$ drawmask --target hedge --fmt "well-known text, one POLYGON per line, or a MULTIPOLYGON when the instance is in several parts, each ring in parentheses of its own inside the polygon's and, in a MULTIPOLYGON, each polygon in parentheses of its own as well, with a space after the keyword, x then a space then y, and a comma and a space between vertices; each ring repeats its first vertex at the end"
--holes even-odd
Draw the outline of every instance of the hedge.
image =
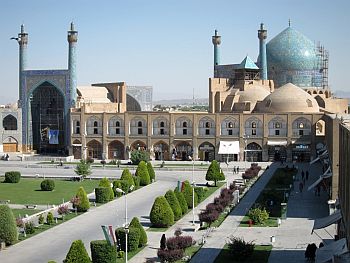
POLYGON ((110 189, 106 187, 99 187, 95 188, 95 197, 96 203, 106 203, 110 201, 110 189))
POLYGON ((79 200, 77 205, 76 206, 78 212, 86 212, 90 207, 90 205, 89 200, 85 191, 83 187, 80 187, 77 192, 76 196, 78 199, 79 200))
POLYGON ((202 202, 205 195, 206 189, 203 187, 194 187, 194 190, 197 195, 198 199, 198 202, 202 202))
POLYGON ((174 219, 175 221, 179 220, 182 216, 182 210, 178 200, 177 199, 173 191, 172 190, 168 190, 165 195, 165 197, 169 204, 174 214, 174 219))
POLYGON ((10 209, 8 205, 0 205, 0 241, 4 241, 7 245, 11 245, 15 243, 16 242, 18 238, 18 234, 17 230, 16 223, 12 210, 10 209))
MULTIPOLYGON (((140 230, 137 228, 133 227, 129 227, 128 238, 128 252, 136 250, 139 246, 140 234, 140 230)), ((121 227, 115 230, 115 234, 117 239, 119 243, 120 250, 125 251, 125 228, 121 227)))
POLYGON ((127 181, 128 182, 128 186, 131 187, 129 186, 134 185, 134 181, 132 175, 129 170, 129 168, 128 170, 127 168, 123 170, 122 174, 120 179, 123 180, 127 181))
POLYGON ((147 162, 147 168, 151 182, 154 180, 155 180, 155 172, 151 163, 152 162, 147 162))
POLYGON ((111 246, 106 240, 96 240, 90 242, 91 254, 92 262, 95 263, 115 263, 116 261, 116 248, 115 246, 111 246))
POLYGON ((140 223, 137 217, 134 217, 131 221, 129 226, 131 227, 138 228, 140 233, 139 243, 138 246, 141 247, 147 244, 147 236, 146 232, 143 227, 140 223))
POLYGON ((110 201, 114 199, 114 193, 112 189, 110 181, 106 178, 102 178, 104 179, 101 179, 99 183, 99 187, 106 187, 108 189, 109 193, 109 200, 107 201, 110 201))
MULTIPOLYGON (((192 199, 193 192, 192 187, 188 181, 184 181, 184 185, 182 191, 184 195, 188 208, 192 208, 193 198, 192 199)), ((196 193, 194 191, 194 206, 197 206, 198 202, 198 198, 196 193)))
POLYGON ((63 261, 63 263, 91 263, 91 259, 90 259, 88 254, 82 241, 83 240, 75 240, 71 245, 71 246, 68 253, 67 253, 66 257, 63 261))
POLYGON ((46 179, 42 181, 40 185, 42 191, 50 191, 54 190, 55 186, 55 184, 54 180, 50 179, 46 179))
POLYGON ((18 171, 8 171, 10 172, 5 172, 5 181, 3 182, 8 183, 17 183, 19 182, 21 177, 21 173, 18 171))
POLYGON ((154 203, 150 212, 150 220, 153 226, 156 227, 168 227, 174 224, 174 214, 169 204, 164 196, 160 196, 155 199, 154 203))
POLYGON ((140 179, 140 184, 141 186, 145 186, 149 184, 150 184, 150 178, 147 167, 146 163, 143 161, 141 161, 138 166, 136 170, 135 175, 139 177, 140 179))
POLYGON ((188 206, 185 198, 183 193, 181 192, 176 188, 174 192, 175 195, 180 205, 182 212, 183 215, 187 213, 188 211, 188 206))

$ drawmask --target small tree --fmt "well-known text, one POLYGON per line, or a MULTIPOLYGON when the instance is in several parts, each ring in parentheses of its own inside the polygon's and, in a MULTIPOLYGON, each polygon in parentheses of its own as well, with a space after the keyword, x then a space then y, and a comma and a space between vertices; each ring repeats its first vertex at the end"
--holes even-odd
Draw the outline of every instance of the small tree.
POLYGON ((77 240, 72 243, 68 253, 67 253, 66 257, 63 261, 63 263, 90 263, 91 261, 83 243, 81 240, 77 240))
POLYGON ((248 213, 248 217, 256 224, 264 224, 265 221, 269 218, 269 214, 264 207, 262 210, 261 208, 251 208, 248 213))
POLYGON ((52 212, 48 212, 46 220, 48 225, 50 225, 54 223, 54 218, 52 212))
MULTIPOLYGON (((184 184, 182 191, 186 201, 188 208, 192 208, 193 206, 193 192, 192 188, 193 188, 188 181, 185 181, 184 184)), ((194 191, 194 205, 195 207, 198 203, 198 198, 196 193, 194 191)))
POLYGON ((6 205, 0 205, 0 240, 4 242, 8 245, 12 245, 16 242, 18 238, 18 234, 15 219, 11 209, 6 205))
POLYGON ((76 166, 75 173, 79 176, 83 176, 84 178, 92 173, 91 168, 91 162, 87 161, 88 160, 81 159, 79 164, 76 166))
POLYGON ((188 206, 185 198, 183 193, 181 192, 176 188, 174 192, 175 195, 180 205, 182 212, 183 215, 187 213, 188 211, 188 206))
POLYGON ((128 182, 129 188, 131 185, 135 185, 134 182, 132 175, 129 170, 130 169, 125 168, 127 169, 124 169, 121 176, 121 180, 124 180, 128 182))
POLYGON ((166 197, 160 196, 155 199, 154 203, 150 212, 150 220, 153 226, 158 227, 168 227, 174 224, 174 215, 172 210, 169 204, 165 198, 166 197))
POLYGON ((148 162, 149 160, 149 153, 145 151, 139 150, 133 150, 131 153, 131 160, 133 164, 138 165, 141 161, 148 162))
POLYGON ((245 241, 241 238, 234 237, 230 237, 230 240, 228 244, 229 250, 230 251, 232 256, 238 261, 247 261, 254 251, 254 246, 255 246, 253 242, 247 242, 245 241))
POLYGON ((141 186, 145 186, 149 184, 150 184, 150 178, 147 167, 146 163, 143 161, 142 160, 139 164, 135 173, 135 175, 139 177, 140 179, 140 184, 141 186))
MULTIPOLYGON (((133 227, 129 227, 128 238, 128 251, 132 251, 136 250, 139 246, 140 232, 138 228, 133 227)), ((117 228, 115 231, 116 238, 120 241, 119 246, 122 251, 125 251, 125 247, 126 243, 125 238, 126 238, 125 229, 124 227, 119 227, 121 228, 117 228)))
POLYGON ((163 234, 160 241, 160 249, 162 250, 166 249, 166 238, 165 234, 163 234))
POLYGON ((180 205, 173 191, 172 190, 168 190, 165 195, 165 197, 169 204, 174 214, 174 220, 176 221, 180 219, 182 215, 182 210, 180 205))
POLYGON ((147 162, 147 167, 151 182, 154 180, 155 180, 155 172, 151 163, 152 162, 147 162))
POLYGON ((114 199, 114 193, 112 188, 111 185, 110 181, 106 178, 102 178, 104 179, 101 179, 99 183, 99 187, 105 187, 109 189, 108 192, 109 190, 109 198, 108 202, 109 201, 114 199))
POLYGON ((76 195, 76 196, 79 200, 79 202, 76 206, 78 212, 86 212, 90 207, 90 205, 89 200, 85 191, 83 187, 80 187, 76 195))
POLYGON ((213 160, 208 169, 206 175, 206 180, 209 181, 214 181, 216 187, 217 183, 217 181, 222 180, 226 179, 225 178, 223 174, 224 173, 221 173, 219 164, 218 163, 216 160, 213 160))
POLYGON ((135 217, 131 220, 130 224, 130 227, 138 228, 140 233, 139 244, 138 246, 141 247, 146 245, 147 243, 147 236, 146 232, 140 223, 137 217, 135 217))

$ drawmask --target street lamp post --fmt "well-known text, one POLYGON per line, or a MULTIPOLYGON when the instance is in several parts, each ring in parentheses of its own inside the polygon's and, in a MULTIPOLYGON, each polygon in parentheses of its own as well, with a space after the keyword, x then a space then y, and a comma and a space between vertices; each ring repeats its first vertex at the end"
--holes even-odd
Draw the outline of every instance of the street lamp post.
MULTIPOLYGON (((127 263, 128 261, 128 232, 129 230, 127 216, 127 201, 126 192, 119 188, 116 188, 116 191, 120 193, 124 194, 125 198, 125 227, 124 225, 125 233, 125 262, 127 263)), ((133 188, 133 184, 130 188, 131 191, 133 188)))
POLYGON ((194 189, 195 185, 194 176, 194 171, 195 151, 193 150, 192 167, 192 217, 193 215, 192 225, 195 225, 195 203, 194 199, 195 201, 194 194, 195 194, 194 189))

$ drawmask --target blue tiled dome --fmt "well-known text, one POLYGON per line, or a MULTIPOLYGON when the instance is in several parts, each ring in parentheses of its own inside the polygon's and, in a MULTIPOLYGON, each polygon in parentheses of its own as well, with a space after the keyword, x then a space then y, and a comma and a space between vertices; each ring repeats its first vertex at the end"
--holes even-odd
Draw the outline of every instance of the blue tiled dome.
POLYGON ((317 63, 317 58, 315 50, 316 48, 314 43, 309 39, 301 33, 291 27, 288 27, 283 31, 267 43, 267 52, 268 66, 269 68, 273 67, 282 69, 287 70, 314 70, 317 63))

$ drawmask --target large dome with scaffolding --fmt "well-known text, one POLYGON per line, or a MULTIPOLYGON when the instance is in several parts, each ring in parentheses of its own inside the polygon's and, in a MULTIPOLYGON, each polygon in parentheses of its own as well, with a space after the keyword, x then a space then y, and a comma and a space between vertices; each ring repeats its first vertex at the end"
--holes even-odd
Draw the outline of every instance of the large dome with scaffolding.
POLYGON ((290 82, 300 87, 320 86, 321 76, 319 59, 317 53, 317 49, 315 44, 303 34, 291 27, 288 27, 270 41, 266 45, 268 72, 269 78, 274 80, 277 87, 279 87, 290 82))

